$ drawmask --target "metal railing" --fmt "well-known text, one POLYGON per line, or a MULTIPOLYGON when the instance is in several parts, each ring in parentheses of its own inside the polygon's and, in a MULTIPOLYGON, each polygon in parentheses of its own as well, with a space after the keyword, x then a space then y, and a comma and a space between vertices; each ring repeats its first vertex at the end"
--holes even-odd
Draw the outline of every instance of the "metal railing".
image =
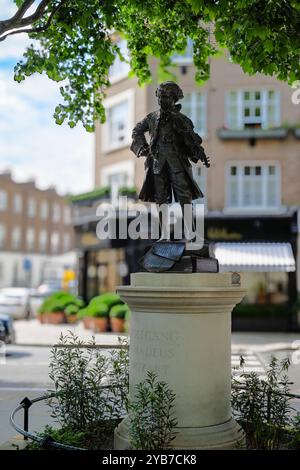
POLYGON ((10 417, 10 423, 15 430, 24 437, 24 441, 29 439, 39 444, 41 447, 46 448, 53 447, 57 449, 64 450, 86 450, 88 449, 76 447, 71 445, 59 443, 54 440, 49 436, 41 437, 33 433, 29 432, 29 408, 35 403, 48 399, 55 397, 57 393, 51 393, 32 399, 32 400, 27 397, 24 398, 20 403, 13 411, 10 417), (15 416, 20 410, 24 410, 24 426, 22 429, 15 421, 15 416))

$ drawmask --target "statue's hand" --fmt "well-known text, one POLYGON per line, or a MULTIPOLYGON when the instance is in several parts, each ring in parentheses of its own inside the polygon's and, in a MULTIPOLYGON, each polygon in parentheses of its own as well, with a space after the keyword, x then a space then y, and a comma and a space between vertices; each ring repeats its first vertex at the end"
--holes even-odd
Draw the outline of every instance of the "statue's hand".
POLYGON ((142 146, 139 150, 137 155, 138 159, 140 157, 149 157, 150 151, 149 146, 142 146))

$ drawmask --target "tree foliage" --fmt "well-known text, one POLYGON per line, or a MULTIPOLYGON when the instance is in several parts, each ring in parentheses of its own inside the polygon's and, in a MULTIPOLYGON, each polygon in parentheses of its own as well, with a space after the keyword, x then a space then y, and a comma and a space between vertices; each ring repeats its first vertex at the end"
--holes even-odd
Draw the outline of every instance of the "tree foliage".
POLYGON ((56 107, 54 115, 57 124, 67 121, 71 128, 81 121, 87 130, 93 130, 95 120, 105 121, 103 102, 106 88, 109 84, 108 72, 117 53, 124 60, 114 38, 114 30, 127 40, 130 56, 131 74, 137 76, 140 86, 151 80, 149 56, 159 57, 162 71, 167 71, 173 54, 184 51, 189 37, 193 40, 194 48, 195 79, 200 84, 209 77, 209 59, 222 48, 227 48, 232 61, 239 63, 245 72, 251 74, 258 72, 274 76, 289 83, 300 79, 300 4, 298 0, 86 0, 41 0, 37 3, 33 0, 15 0, 17 11, 13 17, 0 21, 0 41, 4 41, 9 35, 26 32, 30 38, 40 41, 26 49, 23 60, 15 66, 15 80, 21 81, 34 73, 46 73, 49 78, 61 83, 60 91, 64 102, 56 107))

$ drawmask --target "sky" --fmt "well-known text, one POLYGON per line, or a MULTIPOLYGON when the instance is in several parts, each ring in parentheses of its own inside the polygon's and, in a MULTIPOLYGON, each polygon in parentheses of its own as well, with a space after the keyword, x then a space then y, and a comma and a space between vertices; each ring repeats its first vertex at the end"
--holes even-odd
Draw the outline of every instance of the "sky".
MULTIPOLYGON (((44 75, 35 74, 19 84, 13 80, 13 67, 21 58, 29 41, 25 33, 9 37, 4 41, 0 43, 0 172, 10 169, 15 181, 25 181, 29 179, 35 179, 37 186, 43 189, 54 185, 60 194, 70 192, 75 194, 93 189, 94 173, 94 135, 86 132, 80 124, 71 130, 66 123, 58 127, 53 118, 54 108, 61 100, 59 89, 59 84, 50 80, 44 75)), ((13 0, 0 0, 0 20, 8 18, 15 10, 13 0)))

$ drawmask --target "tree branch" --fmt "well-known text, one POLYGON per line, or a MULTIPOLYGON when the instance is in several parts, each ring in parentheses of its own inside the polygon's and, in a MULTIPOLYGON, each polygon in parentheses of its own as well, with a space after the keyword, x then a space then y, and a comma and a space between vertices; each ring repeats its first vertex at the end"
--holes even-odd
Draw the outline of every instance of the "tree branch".
POLYGON ((26 34, 33 33, 38 33, 46 31, 50 26, 53 18, 55 14, 59 9, 67 0, 62 0, 61 3, 56 6, 51 13, 46 23, 43 27, 32 28, 20 29, 8 32, 8 33, 0 37, 0 42, 6 39, 8 36, 20 33, 28 33, 26 34))
MULTIPOLYGON (((8 35, 15 34, 19 28, 30 25, 43 17, 45 11, 51 0, 42 0, 36 9, 34 13, 24 18, 24 16, 28 10, 35 0, 25 0, 22 4, 17 11, 14 16, 7 20, 0 21, 0 40, 3 41, 8 35), (2 35, 9 31, 9 34, 2 35)), ((55 11, 58 9, 56 7, 55 11)), ((21 32, 26 32, 25 30, 21 32)))

